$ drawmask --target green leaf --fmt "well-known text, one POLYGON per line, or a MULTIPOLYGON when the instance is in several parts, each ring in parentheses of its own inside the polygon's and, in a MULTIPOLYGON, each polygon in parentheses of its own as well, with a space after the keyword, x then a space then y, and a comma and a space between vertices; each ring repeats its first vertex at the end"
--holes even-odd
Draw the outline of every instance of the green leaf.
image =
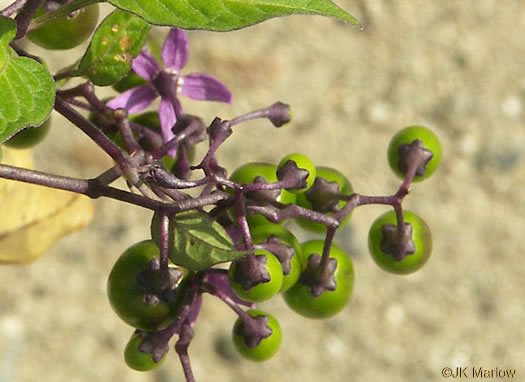
POLYGON ((152 24, 174 26, 186 29, 202 29, 218 31, 225 31, 243 28, 275 17, 297 14, 322 15, 333 17, 353 24, 360 25, 356 19, 329 0, 159 0, 155 1, 147 0, 106 0, 117 7, 137 14, 152 24))
POLYGON ((172 222, 172 226, 169 231, 174 230, 172 235, 170 231, 170 258, 175 264, 194 271, 203 270, 207 269, 216 264, 230 261, 249 253, 249 251, 240 251, 236 250, 230 237, 221 225, 207 215, 198 211, 193 210, 182 212, 176 215, 172 222))
POLYGON ((98 27, 94 34, 87 50, 80 62, 78 69, 72 73, 76 76, 87 76, 95 85, 104 86, 110 85, 125 77, 131 69, 132 61, 139 53, 143 45, 150 28, 149 24, 139 17, 131 13, 117 10, 109 15, 98 27))
POLYGON ((6 140, 22 129, 29 126, 39 126, 45 121, 53 108, 55 95, 54 80, 43 65, 32 59, 25 57, 18 57, 10 47, 9 44, 16 35, 16 24, 12 19, 0 16, 0 138, 0 143, 6 140))

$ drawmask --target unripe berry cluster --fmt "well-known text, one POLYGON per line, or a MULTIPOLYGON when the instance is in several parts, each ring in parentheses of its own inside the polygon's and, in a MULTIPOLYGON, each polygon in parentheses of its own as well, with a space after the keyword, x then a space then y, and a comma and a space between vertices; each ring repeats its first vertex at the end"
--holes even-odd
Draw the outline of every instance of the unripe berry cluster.
POLYGON ((240 316, 233 325, 232 338, 236 349, 248 359, 258 361, 266 360, 276 354, 282 341, 282 333, 277 319, 269 313, 254 308, 256 304, 280 295, 292 310, 307 318, 320 319, 332 317, 341 312, 350 300, 354 284, 354 268, 349 255, 332 241, 337 229, 347 223, 354 208, 363 204, 378 203, 391 204, 394 208, 377 219, 370 228, 368 242, 372 259, 383 269, 391 273, 405 274, 417 271, 428 261, 432 247, 431 232, 424 220, 412 212, 402 210, 400 202, 405 195, 413 177, 428 178, 427 168, 436 169, 439 163, 441 149, 435 134, 423 127, 409 127, 394 135, 388 150, 388 160, 393 170, 404 181, 397 194, 390 197, 368 197, 354 193, 350 181, 337 170, 315 165, 306 155, 297 153, 287 155, 277 164, 258 162, 245 163, 217 188, 226 191, 228 202, 219 204, 208 214, 225 229, 237 249, 248 253, 230 262, 228 269, 213 267, 198 270, 181 267, 188 243, 182 246, 177 241, 177 215, 171 216, 156 213, 151 224, 152 239, 131 246, 117 261, 108 281, 108 293, 113 308, 124 321, 136 328, 125 351, 126 363, 137 370, 148 370, 159 365, 164 359, 169 337, 179 334, 179 343, 190 343, 193 324, 197 318, 203 293, 209 293, 221 299, 240 316), (310 232, 325 234, 325 240, 310 240, 301 244, 285 225, 292 218, 298 226, 310 232), (161 248, 165 248, 168 259, 167 269, 161 265, 161 248), (240 309, 241 305, 247 306, 248 310, 240 309), (181 321, 183 313, 187 318, 181 321))

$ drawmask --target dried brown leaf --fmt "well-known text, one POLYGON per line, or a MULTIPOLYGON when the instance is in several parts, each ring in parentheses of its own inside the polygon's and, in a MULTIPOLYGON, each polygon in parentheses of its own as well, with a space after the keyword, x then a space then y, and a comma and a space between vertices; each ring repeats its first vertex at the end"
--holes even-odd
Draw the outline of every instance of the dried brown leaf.
MULTIPOLYGON (((34 261, 43 255, 61 238, 69 233, 83 229, 90 221, 94 212, 92 204, 88 197, 59 190, 8 180, 0 179, 0 263, 22 264, 34 261)), ((2 163, 25 168, 32 168, 32 150, 13 150, 3 147, 4 153, 2 163)))

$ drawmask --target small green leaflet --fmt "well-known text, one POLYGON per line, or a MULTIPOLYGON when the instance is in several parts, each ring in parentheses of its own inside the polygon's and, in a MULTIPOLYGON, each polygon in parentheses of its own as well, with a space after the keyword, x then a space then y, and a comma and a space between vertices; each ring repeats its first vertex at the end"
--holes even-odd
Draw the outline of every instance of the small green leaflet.
POLYGON ((9 46, 16 33, 16 24, 12 19, 0 16, 0 139, 0 143, 6 140, 22 129, 28 126, 40 126, 46 119, 54 106, 55 86, 53 78, 43 65, 32 59, 24 57, 18 57, 9 46))
POLYGON ((96 85, 101 86, 105 86, 113 84, 126 76, 131 69, 132 61, 139 53, 143 45, 150 28, 149 24, 139 17, 131 13, 118 10, 113 12, 99 25, 92 38, 88 48, 81 60, 78 69, 71 73, 76 76, 86 76, 96 85))
POLYGON ((170 225, 170 230, 175 230, 170 237, 170 258, 174 264, 195 271, 207 269, 216 264, 230 261, 250 253, 249 251, 240 251, 236 250, 230 237, 221 225, 204 213, 193 210, 181 212, 175 216, 170 225))
POLYGON ((360 25, 356 19, 329 0, 155 0, 107 0, 108 2, 121 9, 133 12, 153 24, 174 26, 185 29, 201 29, 217 31, 226 31, 243 28, 275 17, 297 14, 322 15, 332 17, 356 25, 360 25))

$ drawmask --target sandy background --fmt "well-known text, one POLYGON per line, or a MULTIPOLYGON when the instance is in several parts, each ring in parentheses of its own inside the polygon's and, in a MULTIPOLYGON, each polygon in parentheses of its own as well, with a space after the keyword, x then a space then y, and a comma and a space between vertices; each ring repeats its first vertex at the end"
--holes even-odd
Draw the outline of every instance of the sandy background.
MULTIPOLYGON (((219 302, 207 297, 190 352, 197 381, 288 381, 441 381, 443 367, 516 368, 516 381, 525 381, 525 307, 523 217, 525 213, 524 107, 525 97, 525 3, 519 0, 405 1, 377 0, 337 0, 338 4, 358 18, 366 26, 364 32, 327 18, 299 16, 266 22, 248 29, 226 34, 190 32, 191 57, 186 72, 206 71, 222 79, 234 93, 233 106, 183 101, 185 109, 210 121, 216 114, 226 119, 279 100, 292 104, 296 120, 285 129, 275 130, 262 121, 239 126, 218 157, 230 171, 245 162, 259 160, 278 161, 286 152, 305 151, 317 164, 336 167, 349 176, 357 193, 382 195, 394 192, 400 183, 389 170, 385 152, 391 135, 406 125, 423 124, 435 130, 442 140, 444 155, 441 168, 429 181, 415 185, 404 205, 424 217, 432 229, 435 243, 432 259, 421 272, 405 277, 390 275, 377 268, 368 255, 366 236, 371 222, 387 209, 379 206, 361 207, 335 239, 351 253, 356 271, 356 284, 351 302, 341 315, 326 321, 308 321, 291 312, 280 299, 261 305, 280 319, 285 338, 279 355, 264 364, 253 364, 238 357, 228 339, 235 315, 219 302)), ((122 360, 122 349, 132 331, 112 313, 105 294, 105 281, 114 261, 128 245, 148 237, 150 213, 107 200, 98 200, 96 215, 89 228, 58 243, 47 256, 29 266, 0 266, 0 382, 75 381, 178 382, 184 379, 174 351, 159 370, 144 375, 129 370, 122 360)), ((51 138, 35 150, 37 168, 73 176, 93 177, 110 165, 109 159, 57 115, 51 138)), ((76 53, 65 52, 57 56, 61 63, 75 61, 76 53)), ((301 239, 309 238, 296 229, 301 239)))

